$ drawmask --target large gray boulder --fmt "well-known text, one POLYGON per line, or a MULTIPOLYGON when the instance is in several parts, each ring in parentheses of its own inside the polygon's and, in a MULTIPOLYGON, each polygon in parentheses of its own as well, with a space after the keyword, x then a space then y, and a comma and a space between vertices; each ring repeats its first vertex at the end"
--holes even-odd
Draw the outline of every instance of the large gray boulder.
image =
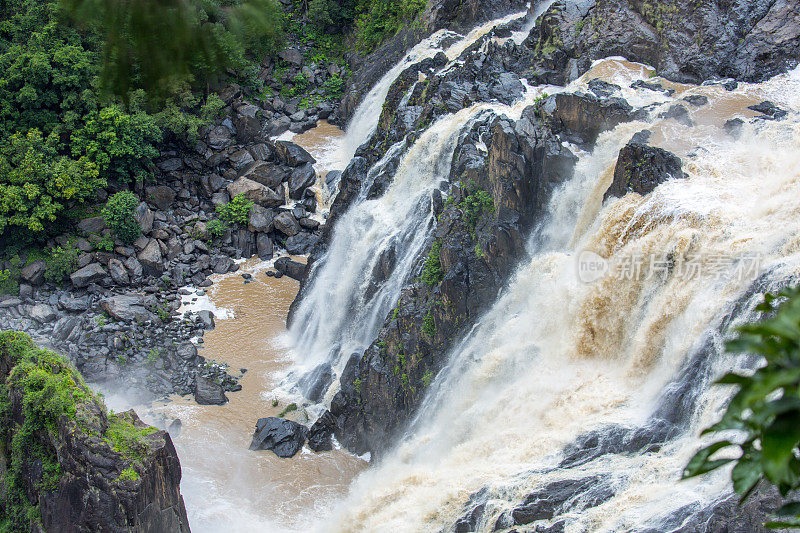
POLYGON ((43 284, 44 280, 44 276, 47 266, 45 260, 37 260, 26 266, 21 271, 20 276, 23 281, 33 286, 38 286, 43 284))
POLYGON ((290 420, 275 417, 259 418, 249 450, 272 450, 278 457, 287 458, 292 457, 301 450, 306 440, 307 429, 302 425, 290 420))
POLYGON ((301 229, 297 221, 291 213, 284 211, 276 216, 273 222, 274 228, 289 237, 293 236, 299 233, 301 229))
POLYGON ((307 188, 313 186, 317 179, 317 175, 312 163, 306 163, 292 170, 289 180, 289 195, 291 199, 300 200, 303 196, 303 194, 307 188))
POLYGON ((146 309, 144 298, 140 295, 131 294, 115 296, 101 300, 100 304, 100 308, 111 317, 124 322, 144 322, 153 318, 153 315, 146 309))
POLYGON ((138 255, 138 260, 144 268, 146 272, 157 275, 164 271, 164 262, 159 241, 155 239, 150 239, 145 247, 138 255))
POLYGON ((266 207, 277 207, 284 204, 285 197, 266 186, 244 177, 242 177, 227 186, 227 190, 231 198, 241 195, 259 205, 266 207))
POLYGON ((30 307, 28 311, 29 317, 41 324, 51 323, 56 318, 56 314, 52 308, 52 307, 46 304, 38 304, 30 307))
POLYGON ((215 382, 198 375, 196 378, 195 387, 195 401, 201 405, 222 405, 228 402, 228 398, 225 394, 223 387, 215 382))
POLYGON ((141 202, 134 212, 134 218, 141 228, 143 234, 147 234, 151 232, 154 221, 154 214, 150 209, 146 202, 141 202))
POLYGON ((114 282, 119 285, 128 285, 130 282, 129 274, 123 263, 119 259, 113 258, 108 261, 108 270, 114 282))
POLYGON ((242 173, 242 176, 275 190, 279 190, 283 181, 287 179, 287 173, 286 169, 272 163, 261 161, 256 161, 247 166, 242 173))
POLYGON ((73 285, 78 288, 83 288, 94 282, 99 280, 107 276, 107 272, 102 267, 99 263, 90 263, 90 264, 82 268, 70 275, 70 279, 73 285))
POLYGON ((266 233, 272 230, 275 214, 273 210, 255 204, 251 209, 248 228, 252 232, 259 232, 266 233))
POLYGON ((275 147, 276 155, 281 161, 290 166, 295 167, 308 163, 316 163, 316 160, 304 149, 298 145, 290 141, 275 141, 275 147))
POLYGON ((146 192, 147 201, 156 207, 161 210, 166 210, 172 204, 175 199, 175 193, 172 188, 164 185, 147 187, 146 192))

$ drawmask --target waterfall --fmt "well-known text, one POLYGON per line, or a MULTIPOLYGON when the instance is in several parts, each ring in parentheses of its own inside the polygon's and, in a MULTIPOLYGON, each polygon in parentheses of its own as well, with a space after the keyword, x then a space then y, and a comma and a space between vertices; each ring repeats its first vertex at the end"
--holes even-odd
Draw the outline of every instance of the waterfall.
POLYGON ((526 11, 505 16, 478 26, 464 36, 445 29, 439 30, 410 49, 401 60, 390 69, 373 87, 362 100, 356 109, 346 128, 346 135, 338 141, 335 150, 335 163, 332 168, 343 170, 355 154, 356 150, 375 133, 385 100, 393 83, 408 67, 427 58, 431 58, 443 51, 450 61, 457 59, 463 51, 495 27, 525 16, 526 11), (447 42, 452 43, 445 48, 447 42))
POLYGON ((672 531, 730 493, 728 469, 697 480, 679 481, 683 467, 700 445, 699 432, 717 419, 730 391, 709 383, 720 374, 755 363, 745 357, 725 354, 721 342, 729 323, 748 319, 759 292, 799 278, 800 270, 800 76, 799 70, 761 85, 744 85, 728 94, 721 87, 680 87, 674 98, 664 98, 666 106, 688 93, 708 95, 711 104, 692 113, 696 126, 689 127, 667 119, 621 125, 601 136, 593 153, 582 153, 573 178, 553 194, 545 226, 530 245, 532 259, 521 267, 500 299, 450 354, 448 366, 437 376, 417 419, 387 459, 358 478, 336 521, 322 528, 337 531, 450 531, 461 517, 478 507, 470 531, 508 530, 514 523, 513 509, 532 493, 555 501, 552 514, 534 517, 543 528, 559 524, 565 531, 672 531), (643 127, 653 130, 653 141, 682 155, 687 179, 668 181, 644 197, 634 193, 602 203, 620 148, 643 127), (721 125, 733 112, 748 117, 746 106, 767 98, 794 111, 788 120, 748 122, 738 141, 722 133, 721 125), (585 280, 580 267, 585 254, 601 259, 609 271, 598 279, 585 280), (698 257, 702 268, 689 268, 698 257))
MULTIPOLYGON (((296 342, 295 351, 307 369, 324 362, 331 362, 335 369, 342 366, 351 353, 364 350, 374 338, 389 312, 396 304, 404 283, 408 281, 412 269, 433 229, 433 213, 432 194, 448 179, 454 151, 461 133, 465 126, 489 113, 504 114, 513 119, 518 119, 522 112, 539 94, 538 90, 530 88, 514 106, 495 103, 480 103, 445 116, 434 122, 404 154, 387 191, 380 198, 366 199, 364 195, 337 222, 328 251, 313 267, 310 286, 296 312, 291 332, 296 342), (394 267, 389 277, 375 288, 371 285, 371 274, 385 252, 394 254, 394 267)), ((372 169, 379 168, 405 146, 402 141, 390 149, 385 158, 372 169)))

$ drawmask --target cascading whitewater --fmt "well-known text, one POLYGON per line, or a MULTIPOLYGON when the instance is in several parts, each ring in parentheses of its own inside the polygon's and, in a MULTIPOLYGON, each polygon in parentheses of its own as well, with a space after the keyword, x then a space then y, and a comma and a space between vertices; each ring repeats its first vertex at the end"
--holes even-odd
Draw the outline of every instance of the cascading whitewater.
MULTIPOLYGON (((314 267, 311 285, 296 312, 292 332, 297 340, 295 351, 305 358, 300 362, 309 367, 328 361, 336 368, 345 362, 347 356, 366 347, 372 340, 390 310, 396 303, 403 285, 409 278, 413 266, 430 236, 434 214, 431 195, 449 176, 454 151, 460 134, 466 125, 488 113, 505 114, 514 119, 537 97, 539 90, 529 89, 520 101, 513 106, 483 103, 440 118, 404 154, 390 186, 381 197, 369 200, 364 197, 371 175, 362 186, 362 197, 338 221, 327 253, 314 267), (371 291, 371 274, 380 258, 388 250, 395 254, 395 265, 390 276, 371 291)), ((402 142, 389 149, 385 158, 372 169, 372 174, 404 147, 402 142)))
MULTIPOLYGON (((366 348, 394 304, 432 228, 431 194, 449 174, 452 157, 461 129, 479 114, 488 111, 517 115, 540 93, 530 89, 516 105, 480 104, 444 117, 427 129, 403 156, 389 188, 382 197, 370 200, 366 198, 370 181, 407 147, 404 140, 390 148, 385 156, 370 170, 359 197, 337 223, 328 252, 316 262, 310 275, 310 285, 294 315, 291 333, 300 364, 307 368, 328 361, 339 368, 350 354, 366 348), (370 285, 371 274, 382 253, 394 249, 395 265, 389 278, 376 289, 370 285)), ((374 134, 383 103, 394 80, 410 65, 440 52, 443 41, 458 35, 446 30, 441 30, 416 46, 376 84, 358 108, 338 148, 343 163, 350 160, 356 149, 374 134)), ((452 64, 470 46, 493 28, 527 15, 523 12, 500 18, 477 27, 443 50, 452 64)))
MULTIPOLYGON (((448 530, 466 513, 480 508, 468 530, 490 531, 536 520, 543 528, 559 524, 568 531, 673 531, 729 494, 728 471, 719 471, 701 480, 678 482, 682 469, 697 448, 700 430, 715 421, 729 391, 709 384, 716 375, 754 362, 722 353, 722 335, 732 319, 744 320, 761 292, 798 278, 800 269, 800 123, 796 115, 782 122, 759 121, 748 125, 738 142, 723 135, 720 126, 733 113, 747 114, 745 107, 766 98, 800 111, 800 72, 796 71, 761 85, 748 85, 729 95, 721 87, 680 88, 674 99, 658 96, 666 106, 689 92, 708 96, 711 104, 693 113, 697 125, 691 128, 671 120, 624 124, 601 136, 594 153, 581 155, 574 178, 552 196, 549 220, 531 247, 532 259, 520 269, 502 298, 453 351, 448 366, 440 373, 407 437, 385 461, 359 478, 337 521, 322 528, 339 531, 413 531, 448 530), (620 147, 645 126, 654 131, 653 141, 684 156, 685 180, 667 181, 646 197, 634 194, 602 203, 620 147), (532 492, 551 498, 561 489, 569 493, 545 515, 511 513, 532 492), (591 282, 580 276, 579 259, 588 252, 603 259, 609 273, 591 282)), ((620 65, 603 65, 608 71, 623 71, 620 65)))
POLYGON ((379 80, 367 94, 356 109, 346 129, 346 135, 336 143, 333 168, 343 170, 354 155, 357 149, 375 133, 383 106, 392 85, 406 68, 427 58, 431 58, 443 51, 451 62, 472 44, 495 27, 525 16, 526 11, 509 15, 480 25, 464 36, 445 29, 436 32, 409 50, 402 59, 379 80), (442 48, 447 40, 454 41, 448 47, 442 48))

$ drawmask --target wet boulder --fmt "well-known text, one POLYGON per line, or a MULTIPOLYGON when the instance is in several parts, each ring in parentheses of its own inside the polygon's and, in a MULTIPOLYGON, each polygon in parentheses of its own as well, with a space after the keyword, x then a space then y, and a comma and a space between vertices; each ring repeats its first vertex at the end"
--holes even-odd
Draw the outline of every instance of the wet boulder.
POLYGON ((275 269, 285 275, 299 281, 302 279, 305 271, 306 265, 293 260, 288 257, 283 257, 276 260, 275 265, 275 269))
POLYGON ((336 420, 330 411, 326 411, 311 427, 308 433, 308 444, 310 449, 315 452, 328 451, 332 450, 332 439, 335 427, 336 420))
POLYGON ((662 149, 632 142, 625 146, 620 152, 614 174, 613 182, 604 195, 604 200, 613 197, 621 197, 630 192, 646 195, 652 191, 661 183, 670 179, 680 179, 686 177, 681 169, 682 165, 681 159, 672 153, 662 149))
POLYGON ((322 363, 298 380, 298 384, 303 395, 310 401, 316 403, 320 402, 323 398, 328 388, 331 384, 333 380, 333 373, 330 363, 322 363))
POLYGON ((293 167, 297 167, 309 163, 316 163, 316 160, 304 149, 295 143, 288 141, 277 141, 275 144, 275 151, 278 158, 279 159, 286 164, 293 167))
POLYGON ((568 511, 577 511, 598 506, 613 497, 614 493, 610 486, 610 481, 607 477, 597 476, 582 478, 584 479, 555 481, 528 495, 521 506, 514 509, 511 514, 514 525, 524 525, 539 520, 548 520, 568 511))
POLYGON ((288 253, 295 255, 306 255, 311 253, 318 244, 321 238, 318 234, 312 233, 301 232, 288 238, 287 238, 284 244, 288 253))
POLYGON ((316 171, 311 163, 306 163, 292 170, 289 180, 289 197, 296 200, 300 200, 303 196, 304 191, 315 183, 317 178, 316 171))
POLYGON ((161 247, 158 240, 150 238, 146 245, 137 256, 138 260, 144 268, 144 271, 151 274, 158 275, 162 273, 164 269, 164 260, 161 251, 161 247))
POLYGON ((200 405, 222 405, 228 402, 228 398, 225 394, 223 387, 217 383, 211 380, 198 375, 195 381, 195 401, 200 405))
POLYGON ((748 109, 755 111, 762 114, 763 118, 767 118, 777 120, 784 118, 788 115, 788 112, 778 107, 771 101, 763 101, 763 102, 748 107, 748 109))
POLYGON ((275 417, 258 419, 252 441, 249 450, 272 450, 278 457, 287 458, 292 457, 301 450, 306 440, 307 431, 306 427, 293 421, 275 417))

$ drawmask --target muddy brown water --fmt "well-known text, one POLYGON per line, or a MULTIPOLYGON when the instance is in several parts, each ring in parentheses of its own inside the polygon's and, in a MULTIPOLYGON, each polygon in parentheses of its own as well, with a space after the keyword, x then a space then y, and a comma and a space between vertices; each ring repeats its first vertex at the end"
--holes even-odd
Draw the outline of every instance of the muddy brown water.
MULTIPOLYGON (((315 521, 331 512, 334 502, 345 495, 352 479, 367 466, 367 462, 340 449, 316 454, 305 448, 292 459, 280 459, 270 451, 248 451, 257 418, 279 415, 291 398, 276 390, 281 377, 291 366, 286 338, 286 314, 300 284, 287 277, 277 279, 266 276, 265 264, 253 259, 243 264, 238 273, 212 277, 215 283, 209 290, 210 299, 217 308, 234 312, 232 318, 217 320, 216 329, 206 333, 200 354, 208 360, 229 364, 231 374, 237 375, 242 367, 248 369, 240 381, 243 390, 227 394, 230 401, 222 406, 198 406, 191 397, 173 397, 168 401, 137 409, 149 423, 181 419, 183 429, 173 440, 180 459, 183 473, 181 487, 193 532, 305 531, 312 528, 315 521), (253 280, 245 285, 241 272, 252 272, 253 280)), ((313 415, 302 408, 285 416, 307 424, 313 423, 313 415)))

